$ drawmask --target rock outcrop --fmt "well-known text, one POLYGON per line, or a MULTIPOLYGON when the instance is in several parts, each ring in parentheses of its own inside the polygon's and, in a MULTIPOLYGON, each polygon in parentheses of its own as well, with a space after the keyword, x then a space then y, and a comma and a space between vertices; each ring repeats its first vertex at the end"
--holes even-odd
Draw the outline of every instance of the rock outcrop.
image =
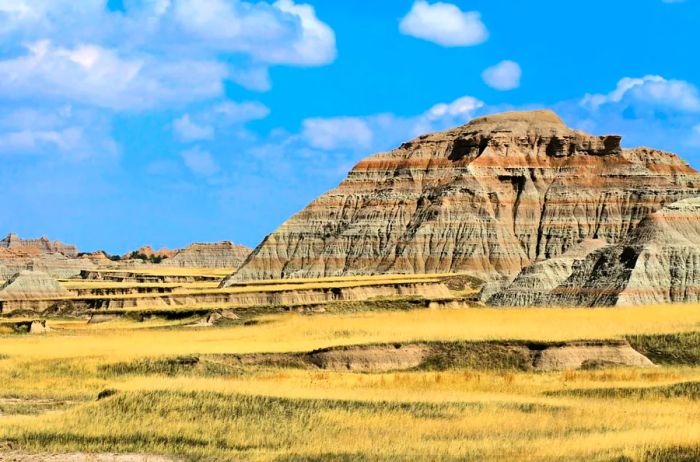
POLYGON ((41 253, 60 253, 68 257, 76 257, 79 252, 75 246, 64 244, 58 241, 50 241, 48 238, 44 237, 37 239, 20 239, 15 233, 11 233, 0 241, 0 248, 16 250, 29 249, 35 249, 41 253))
POLYGON ((548 276, 550 266, 561 258, 538 263, 524 269, 510 286, 490 299, 490 303, 503 306, 602 306, 700 302, 700 196, 670 204, 646 217, 634 231, 621 243, 597 248, 561 271, 555 284, 542 284, 539 288, 526 282, 533 280, 545 280, 548 276))
POLYGON ((512 283, 503 290, 490 298, 489 304, 496 306, 539 306, 548 303, 551 292, 562 284, 569 278, 576 267, 592 253, 606 246, 606 242, 601 239, 586 239, 568 250, 560 256, 536 262, 524 268, 512 283))
POLYGON ((150 258, 160 258, 165 259, 174 257, 178 252, 178 250, 171 250, 166 248, 162 248, 157 251, 153 249, 149 244, 140 248, 135 251, 127 253, 126 255, 122 256, 122 260, 137 259, 142 259, 143 257, 150 258))
POLYGON ((479 118, 463 126, 444 132, 421 136, 391 152, 378 154, 361 161, 338 187, 320 197, 267 237, 228 282, 243 280, 314 277, 360 274, 468 272, 487 281, 509 283, 523 268, 536 261, 557 257, 585 239, 601 239, 611 244, 619 243, 647 216, 666 204, 700 194, 700 175, 678 156, 648 148, 622 149, 620 136, 592 136, 569 128, 551 111, 507 113, 479 118))
POLYGON ((38 271, 21 271, 8 280, 0 289, 0 300, 41 300, 61 298, 71 296, 70 292, 61 286, 59 282, 52 278, 46 273, 38 271))
POLYGON ((214 243, 195 243, 179 251, 174 257, 164 260, 161 264, 164 266, 187 267, 220 268, 230 268, 237 269, 243 263, 250 253, 251 249, 241 245, 234 244, 228 241, 214 243))
POLYGON ((45 272, 52 277, 59 278, 68 278, 76 276, 83 270, 87 270, 96 269, 101 262, 88 258, 78 258, 68 257, 61 253, 43 253, 34 248, 26 247, 25 248, 7 249, 0 248, 0 279, 7 279, 19 272, 25 270, 35 270, 45 272))

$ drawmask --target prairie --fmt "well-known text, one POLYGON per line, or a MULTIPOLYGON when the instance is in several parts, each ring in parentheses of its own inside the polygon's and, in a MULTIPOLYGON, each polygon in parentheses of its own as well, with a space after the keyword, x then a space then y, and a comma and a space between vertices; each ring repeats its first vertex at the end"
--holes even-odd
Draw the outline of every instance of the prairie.
POLYGON ((192 319, 171 320, 155 317, 140 322, 126 317, 99 324, 87 324, 84 319, 49 319, 50 332, 43 335, 22 335, 0 331, 0 446, 22 454, 118 452, 163 455, 178 460, 520 460, 532 461, 571 460, 627 461, 696 460, 700 455, 700 307, 693 305, 598 309, 544 308, 504 309, 489 308, 372 310, 347 312, 263 314, 255 317, 255 323, 202 328, 184 328, 192 319), (488 364, 443 364, 439 370, 424 368, 382 373, 361 373, 269 364, 248 366, 229 361, 230 355, 301 352, 336 346, 386 343, 523 341, 558 342, 587 339, 626 339, 658 365, 650 368, 626 367, 536 373, 488 364))

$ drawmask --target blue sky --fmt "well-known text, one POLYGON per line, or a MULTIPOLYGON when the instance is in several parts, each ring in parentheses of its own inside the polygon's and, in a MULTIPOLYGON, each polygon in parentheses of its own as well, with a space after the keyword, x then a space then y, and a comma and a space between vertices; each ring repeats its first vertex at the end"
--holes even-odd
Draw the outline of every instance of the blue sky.
POLYGON ((359 159, 426 132, 461 124, 478 115, 508 109, 553 108, 572 126, 597 134, 620 133, 626 146, 647 145, 676 152, 700 168, 700 69, 696 49, 700 41, 698 0, 524 1, 285 0, 262 2, 223 0, 0 0, 0 147, 2 198, 0 233, 14 231, 29 237, 44 235, 78 245, 82 249, 120 253, 144 245, 180 247, 194 241, 230 240, 253 246, 295 212, 338 183, 359 159))

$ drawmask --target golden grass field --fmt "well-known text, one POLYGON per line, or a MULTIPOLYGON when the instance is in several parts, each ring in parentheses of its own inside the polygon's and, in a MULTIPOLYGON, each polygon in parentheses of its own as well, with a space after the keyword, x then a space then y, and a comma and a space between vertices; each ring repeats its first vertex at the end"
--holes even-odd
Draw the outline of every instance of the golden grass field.
MULTIPOLYGON (((25 454, 74 452, 160 454, 179 460, 338 460, 419 460, 628 461, 697 460, 700 455, 700 305, 596 309, 500 308, 429 309, 350 312, 261 314, 254 323, 205 328, 184 327, 190 320, 151 319, 141 322, 124 318, 100 324, 87 324, 84 319, 49 319, 50 333, 42 335, 18 335, 0 326, 0 461, 3 446, 25 454), (215 355, 273 352, 303 352, 331 346, 400 342, 520 340, 549 342, 588 339, 653 338, 658 334, 667 334, 648 348, 664 361, 659 367, 542 372, 481 368, 420 369, 386 373, 359 373, 275 366, 236 366, 215 355)), ((351 282, 338 280, 314 284, 343 284, 351 282)))

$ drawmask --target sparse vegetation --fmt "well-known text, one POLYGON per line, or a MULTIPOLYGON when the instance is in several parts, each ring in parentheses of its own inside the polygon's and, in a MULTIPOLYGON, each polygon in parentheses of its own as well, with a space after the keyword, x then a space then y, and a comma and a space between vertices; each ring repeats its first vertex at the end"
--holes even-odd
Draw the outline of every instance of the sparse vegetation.
POLYGON ((659 335, 636 335, 628 336, 627 339, 635 349, 651 359, 655 364, 680 365, 696 365, 700 364, 700 332, 688 332, 674 333, 659 335))

